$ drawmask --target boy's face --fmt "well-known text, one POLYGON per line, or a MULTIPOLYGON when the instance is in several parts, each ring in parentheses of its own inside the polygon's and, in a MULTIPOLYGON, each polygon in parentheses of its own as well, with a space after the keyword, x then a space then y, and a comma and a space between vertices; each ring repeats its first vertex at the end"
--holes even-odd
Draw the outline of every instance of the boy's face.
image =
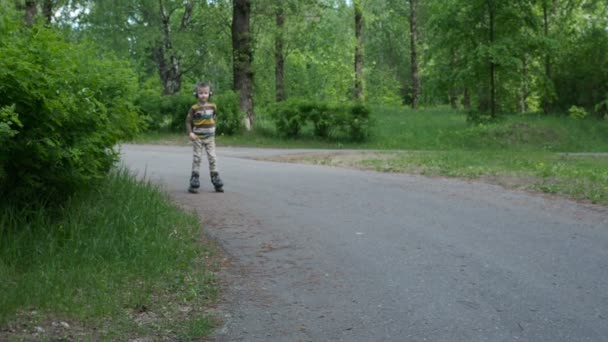
POLYGON ((198 100, 204 102, 206 102, 209 98, 210 94, 210 90, 209 87, 201 87, 197 89, 198 100))

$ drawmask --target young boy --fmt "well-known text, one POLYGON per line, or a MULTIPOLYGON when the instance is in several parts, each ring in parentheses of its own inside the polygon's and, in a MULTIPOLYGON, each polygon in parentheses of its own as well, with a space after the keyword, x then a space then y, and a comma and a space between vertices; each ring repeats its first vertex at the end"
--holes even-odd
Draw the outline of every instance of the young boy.
POLYGON ((192 193, 197 193, 200 186, 199 175, 200 165, 204 148, 208 158, 211 180, 216 192, 223 192, 223 183, 219 176, 215 147, 215 132, 216 110, 215 104, 208 102, 212 94, 209 84, 204 83, 197 83, 194 94, 198 100, 198 103, 192 106, 187 115, 186 122, 187 131, 189 138, 193 143, 193 153, 192 174, 188 191, 192 193))

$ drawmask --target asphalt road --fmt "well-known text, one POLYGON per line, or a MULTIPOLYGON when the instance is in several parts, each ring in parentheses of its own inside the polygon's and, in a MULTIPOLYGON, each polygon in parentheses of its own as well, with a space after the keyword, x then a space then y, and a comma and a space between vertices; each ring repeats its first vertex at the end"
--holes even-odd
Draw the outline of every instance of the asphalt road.
POLYGON ((202 177, 202 193, 193 195, 186 192, 191 162, 191 148, 182 147, 124 145, 122 149, 124 163, 142 176, 162 184, 175 200, 200 214, 208 234, 219 241, 229 256, 231 264, 223 273, 227 288, 225 299, 218 309, 226 322, 213 337, 217 341, 509 341, 597 341, 608 342, 608 210, 561 199, 506 190, 498 186, 448 179, 261 161, 249 158, 297 151, 219 148, 218 157, 226 193, 214 193, 208 178, 202 177))

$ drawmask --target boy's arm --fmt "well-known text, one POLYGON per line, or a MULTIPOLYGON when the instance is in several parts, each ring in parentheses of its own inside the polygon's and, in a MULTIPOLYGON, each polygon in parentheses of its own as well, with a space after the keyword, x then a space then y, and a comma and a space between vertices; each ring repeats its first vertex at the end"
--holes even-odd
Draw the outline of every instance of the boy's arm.
POLYGON ((193 112, 192 107, 188 112, 187 117, 186 115, 186 120, 185 124, 187 132, 185 132, 189 135, 191 132, 192 134, 192 124, 193 112))

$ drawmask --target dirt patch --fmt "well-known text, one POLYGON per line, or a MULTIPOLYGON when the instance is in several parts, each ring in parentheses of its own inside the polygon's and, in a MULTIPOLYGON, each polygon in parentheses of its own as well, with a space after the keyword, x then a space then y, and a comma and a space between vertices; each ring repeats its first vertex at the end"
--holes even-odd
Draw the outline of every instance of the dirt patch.
POLYGON ((317 165, 322 165, 338 167, 351 168, 365 170, 375 170, 375 167, 365 164, 366 161, 371 160, 383 160, 387 161, 396 158, 394 154, 382 152, 374 152, 362 151, 360 152, 347 151, 343 152, 320 152, 308 153, 290 154, 275 156, 255 158, 255 159, 260 160, 294 163, 299 163, 317 165))

